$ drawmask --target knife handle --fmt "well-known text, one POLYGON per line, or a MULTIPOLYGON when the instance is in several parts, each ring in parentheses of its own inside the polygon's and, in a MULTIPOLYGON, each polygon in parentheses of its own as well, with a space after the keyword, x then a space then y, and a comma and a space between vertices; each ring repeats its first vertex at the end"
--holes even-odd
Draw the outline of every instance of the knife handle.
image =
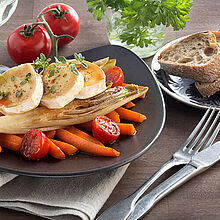
POLYGON ((190 179, 196 175, 200 173, 194 166, 190 165, 186 165, 176 173, 169 178, 163 182, 157 187, 155 188, 146 195, 136 203, 134 210, 130 216, 129 215, 128 220, 136 220, 140 218, 150 210, 154 205, 168 194, 177 188, 190 179))

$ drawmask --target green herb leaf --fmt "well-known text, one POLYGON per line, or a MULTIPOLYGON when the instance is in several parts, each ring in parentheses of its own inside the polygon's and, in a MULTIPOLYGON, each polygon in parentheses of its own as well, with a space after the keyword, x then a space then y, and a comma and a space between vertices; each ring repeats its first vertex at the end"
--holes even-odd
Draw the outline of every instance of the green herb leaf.
POLYGON ((149 45, 154 45, 160 38, 155 37, 150 30, 150 28, 153 28, 157 25, 163 24, 167 27, 172 26, 174 30, 179 30, 184 28, 189 20, 188 15, 192 8, 192 0, 101 0, 87 0, 88 6, 88 11, 92 13, 97 20, 101 20, 107 9, 109 7, 120 15, 119 17, 113 15, 113 20, 112 27, 115 29, 119 29, 121 30, 118 36, 121 41, 129 45, 142 47, 146 47, 149 45))
POLYGON ((86 63, 81 63, 81 67, 82 67, 86 69, 88 69, 88 67, 86 63))
POLYGON ((48 76, 49 78, 53 76, 54 76, 55 72, 55 69, 53 68, 49 70, 49 75, 48 76))
POLYGON ((52 85, 49 90, 51 94, 52 93, 55 93, 56 92, 55 87, 55 85, 52 85))
POLYGON ((35 71, 39 73, 40 72, 44 72, 44 71, 50 64, 51 59, 50 58, 46 59, 46 56, 42 53, 41 52, 40 57, 37 57, 37 59, 33 61, 32 65, 35 70, 35 71))
POLYGON ((1 92, 0 90, 0 100, 5 99, 6 99, 9 94, 9 92, 1 92))
POLYGON ((16 93, 16 97, 19 98, 22 94, 22 93, 19 89, 16 93))
POLYGON ((79 71, 78 70, 74 64, 72 64, 70 65, 70 69, 75 75, 79 75, 79 71))
POLYGON ((20 84, 23 85, 27 83, 28 81, 26 79, 22 81, 21 80, 20 84))
POLYGON ((63 63, 63 64, 67 64, 65 63, 67 62, 65 57, 64 56, 60 56, 59 59, 59 61, 63 63))
POLYGON ((59 59, 58 58, 54 56, 55 62, 58 63, 59 63, 59 59))
POLYGON ((29 79, 31 75, 30 71, 29 73, 26 74, 26 79, 29 79))
POLYGON ((15 80, 15 76, 12 76, 11 79, 11 81, 14 81, 15 80))
POLYGON ((43 60, 41 61, 46 60, 46 56, 42 53, 40 53, 40 59, 43 60))
POLYGON ((24 80, 23 81, 22 80, 20 84, 23 85, 27 83, 31 75, 31 73, 27 73, 24 80))

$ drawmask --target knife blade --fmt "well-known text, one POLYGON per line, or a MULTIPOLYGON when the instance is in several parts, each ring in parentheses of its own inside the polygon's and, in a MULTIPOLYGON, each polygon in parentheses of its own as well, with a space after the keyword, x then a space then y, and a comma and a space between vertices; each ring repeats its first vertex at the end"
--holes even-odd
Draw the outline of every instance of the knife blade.
POLYGON ((184 166, 184 167, 165 181, 162 183, 157 187, 151 191, 136 203, 134 210, 131 215, 126 219, 131 220, 136 220, 140 218, 150 210, 154 205, 168 194, 195 176, 203 172, 220 160, 220 141, 218 142, 217 142, 211 146, 201 151, 197 154, 193 156, 189 164, 184 166))

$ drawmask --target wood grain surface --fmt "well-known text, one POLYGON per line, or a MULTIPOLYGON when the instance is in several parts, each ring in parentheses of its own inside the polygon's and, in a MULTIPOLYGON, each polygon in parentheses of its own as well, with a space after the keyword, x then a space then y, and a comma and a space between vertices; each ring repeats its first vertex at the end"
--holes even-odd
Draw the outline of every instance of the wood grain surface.
MULTIPOLYGON (((171 156, 185 140, 205 111, 196 109, 181 103, 164 94, 167 114, 165 126, 161 135, 158 140, 149 151, 139 158, 132 162, 126 173, 113 192, 100 212, 102 212, 119 200, 123 199, 131 193, 156 171, 164 162, 168 160, 171 156)), ((158 219, 163 220, 183 220, 187 219, 200 220, 220 220, 220 162, 211 168, 206 172, 198 176, 165 198, 154 207, 143 219, 156 220, 158 219)), ((73 54, 73 52, 81 51, 103 45, 109 44, 106 33, 103 21, 99 22, 94 20, 91 14, 87 12, 86 0, 63 0, 62 2, 70 5, 78 11, 81 21, 81 26, 80 33, 72 43, 61 49, 59 54, 67 56, 73 54)), ((220 21, 220 0, 193 0, 193 9, 190 15, 190 21, 185 29, 181 31, 175 32, 170 28, 167 28, 166 34, 165 43, 185 35, 200 31, 213 30, 219 29, 220 21)), ((7 54, 6 42, 9 35, 16 27, 22 24, 34 21, 38 13, 46 6, 57 1, 53 0, 20 0, 16 11, 8 22, 0 28, 0 63, 10 66, 16 65, 7 54)), ((19 212, 0 208, 0 220, 17 219, 40 219, 42 218, 19 212)), ((144 60, 150 65, 152 57, 144 60)), ((164 178, 171 174, 170 172, 164 178)))

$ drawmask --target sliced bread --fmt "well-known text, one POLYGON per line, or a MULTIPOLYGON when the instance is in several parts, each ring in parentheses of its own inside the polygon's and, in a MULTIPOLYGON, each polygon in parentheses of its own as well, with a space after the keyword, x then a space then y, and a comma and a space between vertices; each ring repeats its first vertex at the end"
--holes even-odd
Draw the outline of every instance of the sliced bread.
MULTIPOLYGON (((217 42, 215 33, 209 32, 204 32, 198 33, 191 35, 175 44, 171 46, 162 52, 158 58, 158 60, 164 70, 168 74, 179 76, 181 77, 194 79, 195 81, 202 82, 212 82, 220 77, 220 46, 217 42)), ((216 32, 219 40, 219 32, 216 32)))
POLYGON ((216 92, 220 91, 220 78, 211 83, 208 82, 206 83, 195 82, 195 85, 198 90, 202 96, 207 98, 215 94, 216 92))

